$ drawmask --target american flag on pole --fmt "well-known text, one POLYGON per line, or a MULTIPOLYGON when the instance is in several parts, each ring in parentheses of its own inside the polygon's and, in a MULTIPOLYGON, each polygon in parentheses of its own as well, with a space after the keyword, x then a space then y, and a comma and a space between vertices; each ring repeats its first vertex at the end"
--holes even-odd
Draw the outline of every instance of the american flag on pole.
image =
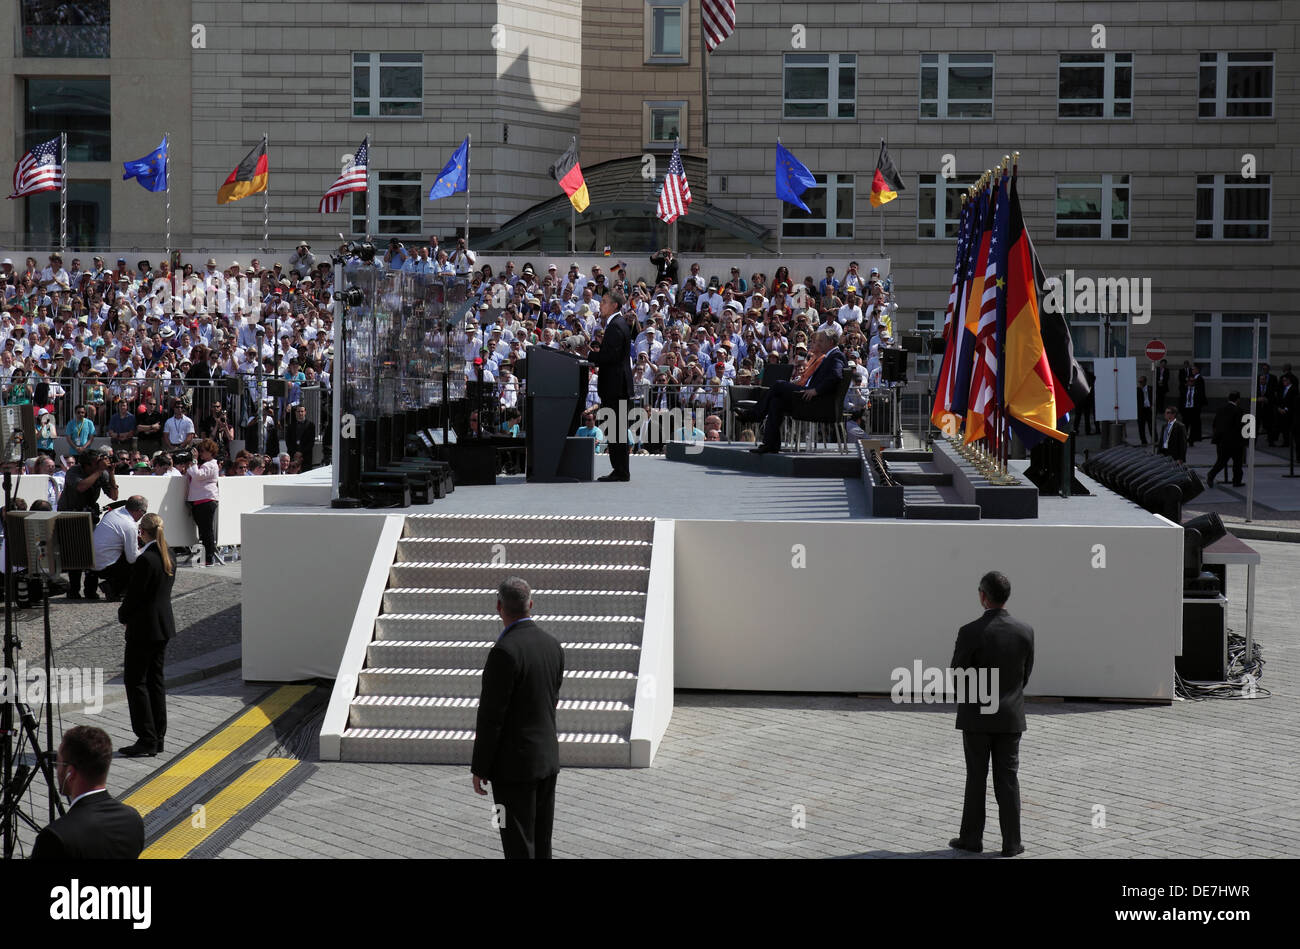
POLYGON ((61 137, 57 137, 38 146, 23 156, 16 166, 13 176, 13 192, 7 198, 14 199, 26 195, 52 190, 60 190, 63 186, 63 169, 59 161, 61 137))
POLYGON ((691 203, 692 198, 680 154, 680 146, 676 145, 674 149, 659 199, 656 216, 666 223, 671 223, 681 216, 685 215, 691 203))
POLYGON ((702 22, 707 52, 711 52, 735 31, 736 0, 701 0, 702 22))
POLYGON ((319 213, 331 213, 340 210, 345 193, 366 192, 368 184, 368 135, 363 141, 353 157, 353 161, 330 187, 320 201, 319 213))

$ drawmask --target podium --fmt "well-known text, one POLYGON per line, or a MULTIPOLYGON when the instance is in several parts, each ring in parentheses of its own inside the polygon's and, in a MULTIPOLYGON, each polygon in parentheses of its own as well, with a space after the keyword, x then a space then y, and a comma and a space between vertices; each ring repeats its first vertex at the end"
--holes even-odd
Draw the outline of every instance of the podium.
POLYGON ((570 436, 577 430, 588 386, 588 363, 575 356, 543 346, 534 346, 529 352, 525 395, 526 479, 530 482, 567 482, 590 481, 594 475, 594 459, 589 439, 574 439, 578 444, 570 445, 570 436))

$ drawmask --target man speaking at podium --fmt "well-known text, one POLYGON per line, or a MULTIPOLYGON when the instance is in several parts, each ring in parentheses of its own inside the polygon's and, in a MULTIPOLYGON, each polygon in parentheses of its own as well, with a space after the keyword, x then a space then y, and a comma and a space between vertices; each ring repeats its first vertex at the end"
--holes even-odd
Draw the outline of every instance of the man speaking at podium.
POLYGON ((598 367, 597 386, 603 417, 608 419, 613 412, 615 432, 608 433, 608 453, 612 467, 611 473, 596 480, 604 482, 630 482, 628 435, 624 424, 633 394, 633 378, 630 355, 632 335, 622 311, 627 301, 620 289, 606 290, 600 300, 600 315, 608 319, 600 348, 591 352, 589 360, 598 367))

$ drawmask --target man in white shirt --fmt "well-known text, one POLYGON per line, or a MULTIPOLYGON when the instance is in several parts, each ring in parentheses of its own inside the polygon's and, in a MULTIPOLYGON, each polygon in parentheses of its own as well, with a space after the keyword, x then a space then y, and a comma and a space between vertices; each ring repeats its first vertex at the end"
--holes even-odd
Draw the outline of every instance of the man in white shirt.
POLYGON ((837 320, 841 326, 845 326, 850 322, 855 321, 862 325, 863 319, 863 312, 859 304, 856 290, 850 289, 845 293, 846 303, 838 309, 837 320))
POLYGON ((185 413, 185 407, 181 399, 175 399, 173 416, 167 419, 163 426, 164 438, 164 447, 171 451, 188 449, 195 438, 195 427, 193 422, 185 413))
POLYGON ((61 254, 56 253, 49 255, 49 265, 41 271, 40 282, 47 292, 52 293, 61 290, 69 290, 71 286, 70 277, 64 268, 61 254))
POLYGON ((139 551, 137 522, 149 511, 147 501, 143 496, 133 495, 124 504, 106 513, 94 529, 93 538, 95 561, 95 572, 99 580, 105 584, 105 597, 109 600, 119 600, 126 587, 130 573, 130 565, 136 561, 139 551))

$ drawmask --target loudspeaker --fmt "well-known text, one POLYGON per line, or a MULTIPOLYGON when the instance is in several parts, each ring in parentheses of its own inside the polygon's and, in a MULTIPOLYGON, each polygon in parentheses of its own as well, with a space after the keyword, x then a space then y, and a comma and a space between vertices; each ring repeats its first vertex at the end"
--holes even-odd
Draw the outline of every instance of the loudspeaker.
POLYGON ((907 350, 887 348, 880 351, 882 371, 882 381, 889 382, 906 383, 907 359, 907 350))
POLYGON ((1175 670, 1186 680, 1222 682, 1227 677, 1226 600, 1221 596, 1214 599, 1183 600, 1183 622, 1182 655, 1175 658, 1175 670))
POLYGON ((272 397, 285 398, 289 395, 290 386, 288 380, 284 379, 267 379, 265 384, 268 396, 272 397))
POLYGON ((924 339, 921 335, 907 334, 901 335, 901 343, 903 350, 920 355, 924 350, 924 339))
POLYGON ((467 441, 446 446, 447 456, 452 468, 455 485, 496 485, 497 464, 496 449, 492 445, 467 441))
POLYGON ((1203 540, 1203 546, 1208 547, 1221 538, 1226 536, 1227 532, 1219 514, 1215 512, 1210 512, 1192 519, 1183 524, 1185 530, 1195 529, 1200 532, 1203 540))

